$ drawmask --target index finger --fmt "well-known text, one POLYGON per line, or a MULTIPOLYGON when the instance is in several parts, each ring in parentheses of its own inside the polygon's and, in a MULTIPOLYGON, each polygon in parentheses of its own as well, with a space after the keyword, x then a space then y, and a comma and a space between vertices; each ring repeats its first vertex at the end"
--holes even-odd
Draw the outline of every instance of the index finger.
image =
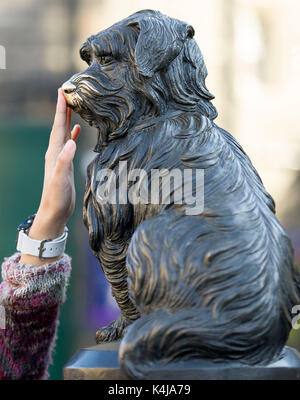
POLYGON ((65 142, 65 138, 66 134, 68 121, 67 120, 67 105, 61 88, 59 88, 58 91, 58 96, 57 101, 56 112, 52 129, 50 137, 50 145, 54 144, 59 146, 63 146, 65 142))

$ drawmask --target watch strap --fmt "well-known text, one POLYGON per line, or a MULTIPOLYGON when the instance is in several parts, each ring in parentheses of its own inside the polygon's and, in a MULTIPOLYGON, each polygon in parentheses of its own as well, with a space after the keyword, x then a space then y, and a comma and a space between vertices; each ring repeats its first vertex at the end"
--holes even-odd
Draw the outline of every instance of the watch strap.
POLYGON ((17 250, 24 254, 27 254, 39 257, 40 259, 56 257, 64 253, 65 248, 68 234, 68 230, 66 227, 64 233, 59 237, 55 239, 38 240, 30 238, 25 232, 24 230, 20 230, 19 232, 17 244, 17 250))

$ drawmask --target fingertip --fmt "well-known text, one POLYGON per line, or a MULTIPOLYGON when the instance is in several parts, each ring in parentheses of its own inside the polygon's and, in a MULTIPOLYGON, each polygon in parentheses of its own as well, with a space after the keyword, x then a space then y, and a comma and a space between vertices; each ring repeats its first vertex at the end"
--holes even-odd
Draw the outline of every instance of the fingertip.
POLYGON ((57 108, 63 111, 66 111, 66 106, 67 106, 63 91, 62 90, 61 88, 58 88, 58 95, 57 104, 57 108))
POLYGON ((58 98, 63 95, 63 93, 61 88, 62 87, 58 88, 58 98))
POLYGON ((72 128, 71 136, 74 141, 77 139, 81 130, 81 126, 79 124, 75 124, 77 125, 74 125, 73 130, 72 128))
POLYGON ((74 140, 70 139, 66 142, 65 147, 65 149, 68 153, 73 154, 76 150, 76 144, 74 140))
POLYGON ((81 130, 81 126, 78 124, 77 123, 74 127, 74 129, 78 134, 81 130))

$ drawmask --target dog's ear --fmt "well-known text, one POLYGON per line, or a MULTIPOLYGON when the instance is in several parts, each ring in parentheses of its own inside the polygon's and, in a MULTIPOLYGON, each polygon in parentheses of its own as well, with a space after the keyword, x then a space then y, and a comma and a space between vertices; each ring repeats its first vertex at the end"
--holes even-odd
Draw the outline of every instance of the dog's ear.
POLYGON ((135 20, 130 22, 128 26, 138 27, 139 33, 135 51, 136 64, 141 74, 146 77, 152 77, 155 72, 168 66, 178 55, 182 49, 185 41, 189 37, 193 37, 194 33, 193 27, 183 22, 166 16, 156 12, 154 15, 140 17, 135 20))

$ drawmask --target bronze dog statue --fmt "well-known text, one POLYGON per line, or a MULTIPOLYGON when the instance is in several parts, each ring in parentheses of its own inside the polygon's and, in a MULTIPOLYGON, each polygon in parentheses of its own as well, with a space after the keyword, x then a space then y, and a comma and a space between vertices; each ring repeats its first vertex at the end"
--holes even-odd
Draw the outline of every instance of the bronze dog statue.
MULTIPOLYGON (((299 302, 299 274, 294 264, 291 243, 276 217, 274 201, 266 191, 254 167, 236 140, 213 122, 218 114, 211 102, 213 97, 204 85, 207 72, 200 49, 193 38, 194 30, 190 25, 155 11, 145 10, 136 13, 109 28, 89 38, 80 49, 81 58, 89 64, 86 70, 73 76, 63 87, 68 104, 87 122, 98 129, 98 140, 95 151, 99 153, 88 167, 84 203, 84 221, 89 231, 91 246, 112 287, 112 292, 121 309, 121 316, 109 326, 99 329, 96 335, 97 342, 116 340, 122 337, 120 352, 120 364, 130 376, 141 378, 150 367, 194 359, 208 359, 213 361, 235 362, 241 365, 265 365, 279 358, 291 328, 291 308, 299 302), (187 215, 188 204, 174 201, 174 187, 169 190, 170 201, 166 204, 162 202, 142 202, 135 204, 117 199, 115 203, 109 202, 100 189, 104 184, 96 177, 100 170, 108 169, 114 172, 119 187, 122 182, 120 163, 125 161, 129 172, 139 168, 149 174, 152 169, 204 171, 204 209, 195 215, 187 215)), ((193 175, 194 194, 199 184, 193 175)), ((133 183, 125 180, 128 191, 133 183)))

